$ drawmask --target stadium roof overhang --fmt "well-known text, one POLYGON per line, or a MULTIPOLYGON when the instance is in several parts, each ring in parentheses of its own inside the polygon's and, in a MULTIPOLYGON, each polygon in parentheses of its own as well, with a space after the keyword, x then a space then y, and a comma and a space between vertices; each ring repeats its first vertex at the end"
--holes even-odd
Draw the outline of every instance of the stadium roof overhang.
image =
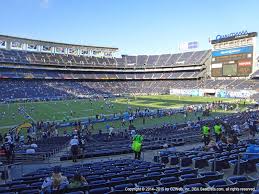
POLYGON ((34 39, 24 38, 12 36, 4 35, 0 35, 0 40, 17 41, 19 41, 30 44, 38 44, 52 46, 57 47, 55 46, 66 47, 75 47, 79 48, 96 49, 108 49, 114 51, 114 52, 119 50, 118 48, 114 47, 107 47, 99 46, 87 45, 75 44, 65 43, 49 41, 38 40, 34 39))
POLYGON ((139 69, 125 69, 111 68, 107 69, 101 68, 76 68, 65 66, 67 67, 51 67, 31 65, 29 66, 17 64, 10 64, 2 63, 1 65, 0 63, 0 68, 22 69, 39 70, 58 71, 87 72, 104 72, 102 73, 108 72, 113 73, 111 72, 118 73, 138 73, 157 72, 164 72, 183 71, 192 71, 204 69, 204 66, 184 67, 171 67, 159 68, 139 69))

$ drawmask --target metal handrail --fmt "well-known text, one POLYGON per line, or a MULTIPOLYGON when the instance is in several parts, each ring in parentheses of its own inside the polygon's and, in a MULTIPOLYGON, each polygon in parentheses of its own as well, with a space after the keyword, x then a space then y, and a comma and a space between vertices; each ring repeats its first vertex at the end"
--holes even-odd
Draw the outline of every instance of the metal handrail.
MULTIPOLYGON (((21 174, 23 174, 23 169, 24 167, 22 162, 16 162, 18 163, 6 164, 2 164, 0 167, 4 168, 3 169, 3 173, 7 173, 6 172, 11 176, 9 177, 13 177, 10 175, 13 175, 8 173, 8 169, 13 166, 19 166, 20 164, 21 168, 21 174)), ((5 177, 4 182, 6 185, 6 181, 7 181, 5 177)))

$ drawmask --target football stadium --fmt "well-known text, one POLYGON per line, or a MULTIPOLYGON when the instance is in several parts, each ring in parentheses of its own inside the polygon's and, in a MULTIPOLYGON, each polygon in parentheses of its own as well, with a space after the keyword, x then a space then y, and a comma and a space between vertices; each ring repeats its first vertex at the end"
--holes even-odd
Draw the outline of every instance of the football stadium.
MULTIPOLYGON (((107 45, 82 44, 68 40, 36 38, 15 31, 6 20, 11 29, 9 34, 0 29, 0 194, 42 194, 61 193, 76 194, 133 193, 152 194, 175 193, 259 193, 259 78, 258 26, 253 24, 255 30, 243 30, 242 24, 239 31, 223 31, 203 38, 210 37, 206 46, 201 47, 199 37, 194 41, 182 41, 179 34, 177 50, 170 52, 153 53, 143 54, 121 54, 121 48, 107 45)), ((44 13, 53 8, 57 1, 41 1, 38 9, 44 13)), ((16 1, 4 6, 14 5, 14 9, 19 7, 16 1)), ((91 37, 91 32, 82 27, 82 31, 91 37)), ((108 25, 103 22, 101 29, 105 30, 108 25)), ((22 7, 30 10, 35 4, 22 7)), ((27 25, 21 18, 19 22, 24 24, 24 30, 27 25)), ((55 29, 47 28, 39 34, 55 29)), ((75 15, 79 16, 86 17, 88 13, 75 15)), ((72 37, 78 38, 75 30, 72 37)), ((41 18, 36 18, 40 25, 41 18)), ((198 1, 184 0, 193 3, 198 1)), ((58 28, 61 23, 55 23, 58 28)))

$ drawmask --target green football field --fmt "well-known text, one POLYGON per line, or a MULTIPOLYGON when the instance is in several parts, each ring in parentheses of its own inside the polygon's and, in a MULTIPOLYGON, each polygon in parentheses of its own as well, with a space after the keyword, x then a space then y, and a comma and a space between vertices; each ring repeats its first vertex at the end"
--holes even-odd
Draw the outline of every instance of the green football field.
MULTIPOLYGON (((151 109, 174 108, 182 107, 186 105, 206 103, 221 100, 227 102, 236 103, 237 99, 228 99, 209 97, 199 97, 164 95, 160 95, 156 96, 140 96, 136 97, 94 100, 91 103, 88 99, 78 100, 53 101, 45 102, 34 102, 5 104, 0 104, 0 129, 3 130, 22 123, 28 119, 28 115, 33 121, 75 121, 85 119, 89 117, 94 117, 101 114, 108 115, 116 113, 121 113, 132 110, 133 112, 137 108, 143 109, 147 108, 151 109), (23 107, 24 110, 22 115, 18 112, 19 107, 23 107)), ((141 119, 134 120, 134 125, 139 128, 158 126, 167 123, 180 123, 186 121, 181 114, 175 114, 177 115, 159 118, 147 119, 144 126, 141 119)), ((233 113, 230 111, 217 110, 210 115, 213 117, 220 115, 233 113)), ((99 123, 94 125, 95 132, 105 128, 106 123, 99 123)), ((122 129, 120 121, 114 121, 109 123, 120 130, 124 130, 127 126, 122 129)), ((190 114, 187 120, 196 120, 199 115, 190 114)), ((245 108, 242 101, 238 107, 242 109, 245 108)))

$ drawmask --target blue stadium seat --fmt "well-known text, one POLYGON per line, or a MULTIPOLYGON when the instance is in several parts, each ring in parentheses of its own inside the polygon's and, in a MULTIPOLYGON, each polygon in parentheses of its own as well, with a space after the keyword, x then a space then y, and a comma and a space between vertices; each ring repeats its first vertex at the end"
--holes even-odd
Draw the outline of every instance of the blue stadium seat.
POLYGON ((129 182, 134 183, 145 180, 146 179, 143 174, 140 174, 136 175, 132 175, 128 177, 129 182))
POLYGON ((168 176, 174 175, 178 175, 179 173, 180 172, 176 169, 169 169, 171 170, 166 170, 165 169, 164 174, 168 176))
POLYGON ((201 169, 208 166, 208 162, 207 159, 205 159, 201 157, 195 157, 193 158, 192 159, 192 160, 194 168, 198 168, 201 169))
POLYGON ((40 190, 36 189, 32 189, 34 190, 24 190, 19 193, 21 194, 39 194, 40 192, 40 190))
POLYGON ((9 187, 8 186, 4 187, 5 186, 1 187, 3 186, 0 187, 0 192, 3 191, 5 191, 9 189, 9 187))
POLYGON ((139 181, 138 186, 142 187, 153 186, 157 186, 158 185, 157 181, 153 180, 148 180, 144 181, 140 182, 139 181))
POLYGON ((117 191, 125 191, 125 188, 134 188, 135 186, 131 183, 127 183, 129 184, 122 184, 114 186, 114 190, 117 191))
POLYGON ((11 188, 14 189, 21 189, 19 188, 23 189, 29 186, 26 184, 18 184, 16 185, 12 185, 11 188))
POLYGON ((198 169, 195 169, 187 167, 188 168, 182 168, 178 171, 180 171, 180 175, 189 174, 193 174, 191 173, 196 174, 197 174, 198 169))
POLYGON ((169 156, 169 159, 170 165, 177 165, 179 162, 179 157, 177 156, 169 156))
POLYGON ((30 185, 32 186, 41 187, 42 186, 42 182, 35 182, 30 185))
POLYGON ((147 173, 147 177, 151 179, 159 179, 164 176, 165 175, 163 175, 159 172, 150 172, 152 173, 147 173))
POLYGON ((178 178, 174 177, 174 176, 170 177, 165 177, 160 179, 160 181, 162 184, 167 183, 175 182, 178 181, 178 178))
POLYGON ((92 194, 104 194, 109 192, 112 190, 108 187, 105 187, 101 188, 97 188, 89 190, 89 192, 87 193, 92 194))
POLYGON ((253 194, 259 194, 259 190, 256 190, 251 193, 253 194))
POLYGON ((226 181, 222 179, 218 179, 220 180, 213 180, 208 182, 208 185, 211 187, 219 187, 228 185, 226 181))
POLYGON ((102 187, 106 187, 108 184, 109 183, 105 180, 95 180, 97 181, 93 181, 89 182, 89 185, 88 185, 90 189, 102 187))
POLYGON ((232 176, 227 179, 230 183, 235 184, 239 188, 252 188, 256 189, 258 181, 258 179, 254 179, 254 178, 247 176, 249 177, 243 176, 232 176))
POLYGON ((184 180, 184 179, 191 178, 195 178, 198 176, 195 174, 183 174, 185 175, 181 175, 180 178, 184 180))
POLYGON ((183 193, 191 193, 195 192, 200 193, 205 193, 201 191, 200 192, 200 188, 205 188, 206 186, 204 184, 200 183, 196 183, 192 184, 189 184, 184 186, 184 190, 185 190, 187 191, 183 193), (196 188, 198 189, 193 189, 196 188), (191 191, 188 191, 189 190, 191 191))
POLYGON ((204 182, 208 182, 212 180, 222 179, 224 175, 224 173, 221 173, 217 171, 215 172, 208 171, 208 172, 199 173, 198 177, 199 175, 199 177, 203 177, 204 182))

